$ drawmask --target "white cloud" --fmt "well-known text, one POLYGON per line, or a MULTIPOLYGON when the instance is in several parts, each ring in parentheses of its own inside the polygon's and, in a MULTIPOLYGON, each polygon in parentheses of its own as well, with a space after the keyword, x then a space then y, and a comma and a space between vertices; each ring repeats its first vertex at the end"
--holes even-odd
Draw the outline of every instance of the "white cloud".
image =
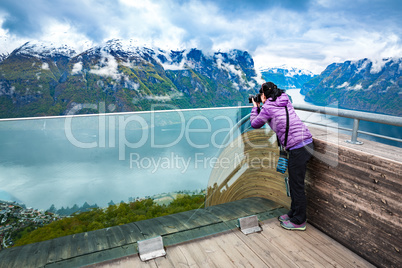
POLYGON ((357 84, 353 87, 351 87, 351 90, 353 90, 357 91, 362 89, 362 85, 361 84, 357 84))
POLYGON ((178 64, 171 63, 173 64, 165 63, 161 63, 162 67, 166 70, 182 70, 186 69, 185 65, 185 61, 184 60, 182 61, 178 64))
POLYGON ((346 90, 350 90, 357 91, 364 89, 363 88, 361 84, 362 83, 357 84, 353 86, 352 85, 351 87, 349 82, 344 82, 343 84, 336 87, 336 88, 340 89, 342 88, 346 90))
POLYGON ((372 64, 370 71, 371 74, 375 74, 380 72, 383 68, 387 62, 391 60, 391 58, 387 59, 373 59, 372 64))
POLYGON ((344 82, 344 83, 336 87, 339 88, 344 88, 349 86, 349 82, 344 82))
POLYGON ((49 65, 48 63, 43 63, 41 68, 45 70, 50 70, 49 65))
POLYGON ((107 77, 111 77, 116 80, 121 78, 121 76, 119 72, 118 71, 118 64, 114 57, 106 52, 105 51, 101 51, 101 53, 102 57, 100 62, 96 69, 93 69, 88 72, 101 76, 107 77))
POLYGON ((83 62, 78 62, 74 64, 73 67, 72 72, 71 70, 72 75, 77 74, 82 71, 83 66, 82 63, 83 62))
POLYGON ((233 81, 232 85, 234 89, 239 90, 240 90, 240 88, 238 84, 234 82, 233 81))
POLYGON ((223 60, 223 56, 219 54, 217 55, 216 56, 216 64, 218 68, 226 71, 230 74, 233 74, 239 77, 240 81, 244 84, 245 82, 243 79, 243 73, 240 68, 235 68, 237 67, 229 63, 225 63, 223 60))
POLYGON ((170 101, 172 98, 170 96, 166 95, 164 96, 146 96, 145 98, 150 100, 163 101, 170 101))

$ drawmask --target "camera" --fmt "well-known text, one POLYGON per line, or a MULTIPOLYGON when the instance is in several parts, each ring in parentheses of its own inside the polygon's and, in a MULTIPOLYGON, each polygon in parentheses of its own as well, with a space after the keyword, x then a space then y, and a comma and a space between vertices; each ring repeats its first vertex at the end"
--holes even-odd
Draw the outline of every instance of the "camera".
POLYGON ((252 95, 249 96, 249 103, 252 103, 252 99, 253 101, 253 98, 256 103, 260 103, 262 102, 261 98, 261 94, 259 93, 254 96, 252 95))

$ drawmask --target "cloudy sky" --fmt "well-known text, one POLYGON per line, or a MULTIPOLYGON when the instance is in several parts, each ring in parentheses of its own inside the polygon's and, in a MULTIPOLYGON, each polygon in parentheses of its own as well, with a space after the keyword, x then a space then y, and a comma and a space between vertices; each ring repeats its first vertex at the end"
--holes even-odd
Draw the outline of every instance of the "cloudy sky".
POLYGON ((402 0, 255 0, 120 0, 0 0, 0 53, 11 53, 14 49, 31 40, 48 41, 70 45, 79 51, 114 38, 137 40, 141 44, 156 46, 165 49, 180 49, 196 47, 208 51, 226 50, 234 48, 246 50, 253 56, 257 67, 274 67, 284 65, 308 69, 319 74, 329 63, 366 58, 377 59, 402 56, 402 0))

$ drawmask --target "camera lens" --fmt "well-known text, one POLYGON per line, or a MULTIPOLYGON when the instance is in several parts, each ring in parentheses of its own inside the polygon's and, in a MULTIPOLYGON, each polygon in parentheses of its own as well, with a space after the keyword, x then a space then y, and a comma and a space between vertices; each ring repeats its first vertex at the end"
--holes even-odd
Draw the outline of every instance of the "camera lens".
POLYGON ((261 95, 260 93, 255 96, 255 100, 257 103, 261 103, 262 102, 261 95))
POLYGON ((262 102, 261 98, 261 94, 257 93, 259 94, 254 95, 256 96, 250 95, 249 98, 249 103, 252 103, 252 99, 253 101, 253 98, 256 103, 260 103, 262 102))

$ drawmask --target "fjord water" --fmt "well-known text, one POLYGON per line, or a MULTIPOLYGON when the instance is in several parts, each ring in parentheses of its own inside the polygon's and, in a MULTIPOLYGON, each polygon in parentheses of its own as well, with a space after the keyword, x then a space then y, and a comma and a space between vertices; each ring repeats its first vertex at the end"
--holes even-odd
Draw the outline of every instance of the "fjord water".
MULTIPOLYGON (((317 122, 322 123, 335 127, 339 127, 351 129, 353 128, 353 119, 340 117, 323 115, 319 115, 301 111, 298 111, 299 116, 304 120, 312 122, 317 122)), ((402 128, 400 127, 388 125, 365 121, 360 120, 359 126, 359 130, 371 133, 402 139, 402 128)), ((359 133, 358 138, 363 139, 374 141, 398 147, 402 147, 402 144, 399 142, 376 137, 370 135, 359 133)), ((306 104, 313 105, 304 101, 304 95, 300 94, 300 89, 290 89, 285 92, 292 97, 293 103, 306 104)), ((342 130, 339 130, 340 133, 351 135, 351 132, 342 130)), ((337 104, 332 104, 327 107, 338 108, 337 104)))
POLYGON ((53 204, 58 208, 82 204, 86 202, 104 207, 112 200, 116 203, 134 198, 183 190, 195 190, 206 189, 208 180, 214 157, 218 151, 226 135, 243 114, 248 113, 250 109, 228 108, 230 109, 211 110, 169 111, 153 113, 147 112, 122 115, 64 117, 49 119, 6 121, 0 122, 0 199, 22 202, 27 206, 46 210, 53 204))

